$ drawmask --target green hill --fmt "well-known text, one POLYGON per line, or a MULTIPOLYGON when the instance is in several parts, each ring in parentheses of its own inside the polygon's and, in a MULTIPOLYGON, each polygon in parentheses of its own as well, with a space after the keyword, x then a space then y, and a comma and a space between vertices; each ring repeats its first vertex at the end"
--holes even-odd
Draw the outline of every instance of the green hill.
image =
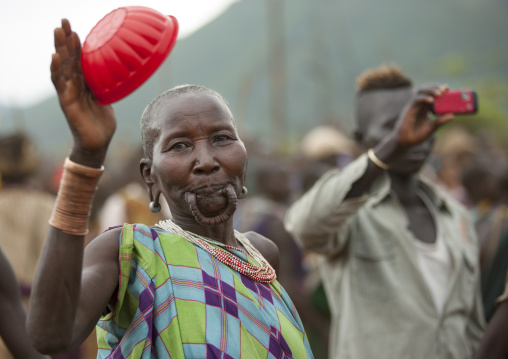
MULTIPOLYGON (((267 1, 245 0, 234 4, 218 18, 190 36, 178 42, 169 58, 150 80, 133 94, 114 105, 119 124, 112 147, 114 151, 139 144, 139 119, 144 106, 161 91, 178 84, 197 83, 216 89, 228 99, 244 134, 259 140, 262 146, 276 146, 276 140, 293 148, 304 132, 319 124, 334 121, 350 132, 353 125, 355 79, 364 69, 395 61, 419 84, 430 82, 445 82, 454 87, 476 87, 479 91, 481 111, 488 103, 489 113, 499 124, 506 113, 504 91, 508 86, 508 48, 506 38, 508 31, 508 3, 502 0, 449 0, 444 2, 436 0, 345 0, 341 1, 321 0, 298 0, 284 1, 284 15, 278 23, 283 25, 285 41, 277 46, 285 51, 286 93, 281 102, 286 104, 287 121, 281 133, 270 113, 270 98, 269 41, 275 34, 268 34, 267 1), (493 86, 503 91, 491 91, 493 86)), ((19 118, 24 118, 25 126, 37 138, 41 151, 60 156, 69 146, 70 136, 56 99, 52 97, 34 106, 17 110, 0 109, 2 118, 7 119, 17 113, 19 118)))

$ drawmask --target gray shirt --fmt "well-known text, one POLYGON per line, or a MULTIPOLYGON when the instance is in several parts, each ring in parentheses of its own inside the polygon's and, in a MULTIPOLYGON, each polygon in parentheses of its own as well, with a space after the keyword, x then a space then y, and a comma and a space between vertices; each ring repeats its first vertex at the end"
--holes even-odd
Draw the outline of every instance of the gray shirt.
POLYGON ((437 310, 431 293, 418 263, 413 234, 408 229, 408 220, 403 208, 390 188, 389 176, 385 173, 377 179, 368 192, 360 197, 344 200, 353 183, 365 173, 367 166, 367 156, 363 155, 343 170, 333 170, 327 173, 288 210, 285 226, 306 249, 322 254, 321 272, 332 315, 330 358, 338 359, 401 358, 429 359, 450 358, 463 359, 472 358, 483 333, 484 323, 479 288, 478 248, 475 232, 466 210, 456 201, 436 189, 435 185, 422 179, 418 184, 433 206, 437 217, 436 225, 451 255, 452 267, 449 290, 442 313, 437 310))

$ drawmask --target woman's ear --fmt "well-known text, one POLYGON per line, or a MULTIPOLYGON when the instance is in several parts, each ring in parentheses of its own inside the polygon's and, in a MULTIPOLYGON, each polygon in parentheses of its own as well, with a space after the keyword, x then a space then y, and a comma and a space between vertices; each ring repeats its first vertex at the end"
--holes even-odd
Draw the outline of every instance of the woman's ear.
POLYGON ((155 182, 153 177, 152 168, 152 160, 147 158, 142 158, 140 162, 140 172, 143 179, 146 185, 149 190, 154 183, 155 182))
POLYGON ((151 203, 150 208, 152 212, 157 213, 160 209, 159 198, 161 193, 158 187, 155 183, 154 175, 152 172, 152 160, 147 158, 143 158, 140 162, 140 169, 141 175, 145 183, 149 196, 151 203), (159 210, 154 210, 157 206, 159 210), (154 206, 154 208, 151 207, 154 206))

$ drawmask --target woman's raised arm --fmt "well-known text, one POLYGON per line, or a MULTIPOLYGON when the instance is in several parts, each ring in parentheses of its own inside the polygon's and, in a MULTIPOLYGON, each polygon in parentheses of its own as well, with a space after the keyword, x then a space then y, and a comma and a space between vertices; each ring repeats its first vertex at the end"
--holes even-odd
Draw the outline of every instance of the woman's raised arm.
POLYGON ((47 236, 39 262, 33 286, 27 324, 28 333, 36 348, 41 352, 50 354, 69 351, 81 343, 88 336, 115 291, 118 281, 118 230, 109 231, 98 237, 84 251, 84 240, 87 230, 90 209, 109 144, 116 128, 116 120, 112 107, 98 104, 84 79, 80 64, 81 45, 77 34, 72 31, 69 22, 64 19, 61 26, 54 31, 55 49, 51 64, 51 78, 57 92, 60 103, 73 137, 73 146, 69 154, 47 236))

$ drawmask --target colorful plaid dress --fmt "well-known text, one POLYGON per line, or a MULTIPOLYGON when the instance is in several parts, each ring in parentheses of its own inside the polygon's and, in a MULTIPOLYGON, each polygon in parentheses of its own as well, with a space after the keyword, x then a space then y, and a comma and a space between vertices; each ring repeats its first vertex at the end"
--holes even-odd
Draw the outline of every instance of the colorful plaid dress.
MULTIPOLYGON (((126 224, 121 232, 119 261, 120 273, 118 298, 114 311, 102 317, 97 325, 98 358, 279 358, 313 358, 302 323, 290 298, 277 281, 270 284, 255 282, 218 261, 206 251, 190 243, 182 237, 160 229, 137 224, 133 225, 126 224)), ((231 250, 235 255, 254 264, 252 258, 239 251, 231 250)))

